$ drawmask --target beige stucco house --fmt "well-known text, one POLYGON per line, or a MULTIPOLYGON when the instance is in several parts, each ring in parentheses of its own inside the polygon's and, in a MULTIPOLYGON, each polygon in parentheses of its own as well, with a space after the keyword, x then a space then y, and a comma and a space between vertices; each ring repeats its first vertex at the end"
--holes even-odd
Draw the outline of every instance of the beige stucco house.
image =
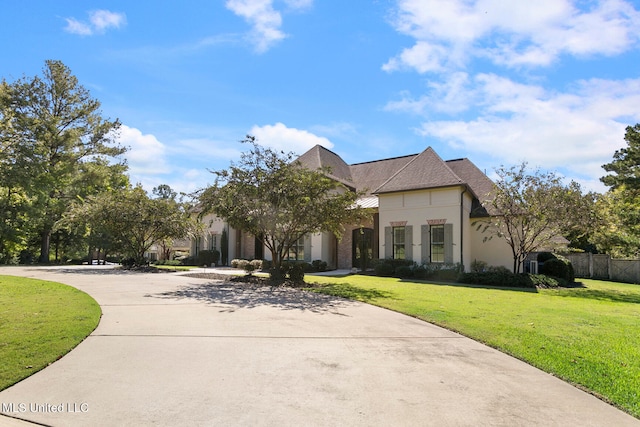
MULTIPOLYGON (((352 190, 363 191, 365 195, 359 201, 361 206, 372 210, 373 220, 364 226, 345 226, 345 232, 339 241, 332 235, 325 233, 305 237, 290 253, 290 258, 310 262, 317 259, 326 261, 331 268, 359 268, 364 254, 369 258, 405 258, 419 263, 461 263, 468 271, 474 259, 484 261, 490 265, 511 268, 513 260, 509 246, 499 238, 489 239, 472 224, 489 214, 483 201, 491 195, 493 182, 467 158, 443 161, 431 147, 418 154, 347 165, 340 156, 321 146, 317 145, 299 157, 299 161, 308 168, 330 167, 330 176, 352 190)), ((206 229, 204 235, 192 242, 192 254, 203 249, 221 249, 223 229, 227 237, 229 258, 267 258, 271 256, 254 237, 230 228, 221 220, 209 214, 204 220, 206 229)))

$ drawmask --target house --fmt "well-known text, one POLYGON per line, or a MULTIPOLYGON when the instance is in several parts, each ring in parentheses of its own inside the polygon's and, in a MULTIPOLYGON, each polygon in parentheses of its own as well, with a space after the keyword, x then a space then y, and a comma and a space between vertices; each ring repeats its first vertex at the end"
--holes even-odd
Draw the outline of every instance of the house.
MULTIPOLYGON (((311 169, 330 167, 329 176, 350 189, 365 192, 358 205, 373 211, 372 219, 369 224, 345 226, 345 231, 340 241, 327 232, 305 237, 289 252, 290 259, 310 261, 318 259, 326 261, 331 268, 347 269, 364 267, 367 260, 377 258, 398 258, 409 259, 419 263, 461 263, 468 271, 473 260, 481 260, 490 265, 511 267, 513 260, 509 246, 501 239, 490 239, 472 224, 489 215, 488 208, 483 202, 493 191, 493 182, 467 158, 444 161, 431 147, 418 154, 348 165, 340 156, 318 144, 298 158, 301 163, 311 169)), ((206 230, 204 235, 192 243, 192 255, 202 249, 220 249, 224 232, 228 251, 228 259, 239 258, 250 259, 268 257, 261 243, 254 237, 228 227, 223 221, 211 215, 204 218, 206 230)))

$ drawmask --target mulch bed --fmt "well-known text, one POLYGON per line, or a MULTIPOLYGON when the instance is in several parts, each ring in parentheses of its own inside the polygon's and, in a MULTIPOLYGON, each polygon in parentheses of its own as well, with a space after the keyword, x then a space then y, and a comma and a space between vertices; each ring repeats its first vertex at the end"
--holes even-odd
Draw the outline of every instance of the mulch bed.
POLYGON ((290 287, 294 288, 309 287, 312 286, 305 283, 295 282, 290 280, 278 281, 272 281, 267 277, 263 277, 251 275, 229 275, 213 273, 190 273, 183 276, 221 281, 225 283, 232 283, 240 285, 255 285, 269 287, 290 287))

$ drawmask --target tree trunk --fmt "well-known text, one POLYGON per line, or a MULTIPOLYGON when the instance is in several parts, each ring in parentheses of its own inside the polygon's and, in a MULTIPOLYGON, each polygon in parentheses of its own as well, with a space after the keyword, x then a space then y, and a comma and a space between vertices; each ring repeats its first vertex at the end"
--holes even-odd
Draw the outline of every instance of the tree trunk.
POLYGON ((41 236, 41 249, 39 258, 38 262, 44 264, 49 262, 50 251, 51 231, 49 228, 48 230, 44 230, 41 236))

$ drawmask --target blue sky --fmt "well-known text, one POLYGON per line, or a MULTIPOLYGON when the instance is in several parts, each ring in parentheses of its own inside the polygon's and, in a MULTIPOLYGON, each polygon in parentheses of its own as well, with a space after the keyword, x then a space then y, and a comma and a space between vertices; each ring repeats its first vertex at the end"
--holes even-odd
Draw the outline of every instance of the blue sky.
POLYGON ((598 178, 604 174, 601 165, 610 161, 616 149, 624 147, 624 127, 640 122, 640 2, 611 0, 542 0, 532 1, 468 0, 196 0, 144 2, 60 0, 4 3, 2 7, 0 76, 8 81, 40 73, 46 59, 61 59, 102 104, 103 116, 122 121, 121 142, 131 148, 127 156, 132 182, 140 182, 149 190, 160 183, 188 193, 213 182, 208 169, 224 169, 247 148, 238 142, 247 134, 255 135, 263 145, 300 153, 320 143, 352 163, 416 153, 431 145, 444 159, 467 157, 491 176, 494 167, 515 165, 526 160, 530 165, 552 170, 581 183, 585 189, 605 191, 598 178))

